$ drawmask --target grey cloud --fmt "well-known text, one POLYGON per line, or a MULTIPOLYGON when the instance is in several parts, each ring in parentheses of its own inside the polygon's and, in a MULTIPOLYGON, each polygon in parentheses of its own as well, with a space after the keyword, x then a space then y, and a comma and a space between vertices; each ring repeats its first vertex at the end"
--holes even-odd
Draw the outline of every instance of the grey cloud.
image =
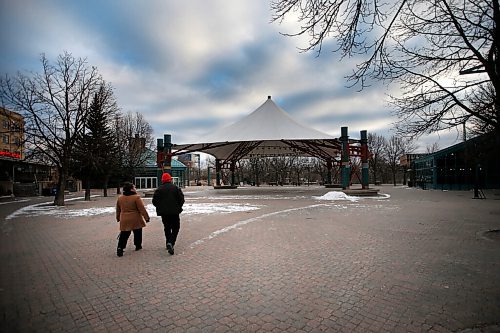
POLYGON ((190 83, 196 88, 206 92, 209 97, 216 100, 233 99, 237 96, 246 93, 253 86, 260 84, 259 81, 266 81, 265 75, 272 75, 272 69, 274 61, 273 51, 277 48, 276 43, 261 40, 245 45, 235 53, 228 54, 223 57, 213 59, 207 66, 206 70, 190 83))
POLYGON ((244 0, 227 2, 214 0, 213 3, 152 0, 145 2, 130 0, 113 1, 105 0, 71 1, 55 0, 0 0, 1 24, 0 42, 5 51, 0 59, 0 73, 11 72, 25 69, 39 71, 41 67, 39 60, 40 53, 45 52, 53 61, 58 54, 68 51, 77 57, 88 57, 90 65, 97 66, 106 80, 113 84, 120 107, 125 111, 140 111, 152 125, 157 136, 171 132, 176 142, 187 141, 245 116, 264 102, 267 95, 272 95, 277 104, 301 123, 333 134, 345 125, 356 131, 369 121, 387 133, 392 126, 389 122, 389 109, 374 103, 383 100, 385 88, 378 83, 360 93, 356 88, 346 89, 345 76, 352 70, 357 59, 341 59, 330 51, 335 48, 334 41, 328 41, 319 57, 314 53, 300 53, 297 47, 304 46, 299 39, 284 37, 278 33, 284 29, 276 23, 270 24, 269 1, 252 2, 244 0))

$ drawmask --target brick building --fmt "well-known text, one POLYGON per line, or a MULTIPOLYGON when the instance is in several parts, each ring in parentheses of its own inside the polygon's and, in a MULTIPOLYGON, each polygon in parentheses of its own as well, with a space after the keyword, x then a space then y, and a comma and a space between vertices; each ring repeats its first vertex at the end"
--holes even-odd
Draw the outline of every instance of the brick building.
POLYGON ((1 107, 0 108, 0 156, 21 160, 24 158, 23 139, 24 141, 24 118, 19 114, 1 107))

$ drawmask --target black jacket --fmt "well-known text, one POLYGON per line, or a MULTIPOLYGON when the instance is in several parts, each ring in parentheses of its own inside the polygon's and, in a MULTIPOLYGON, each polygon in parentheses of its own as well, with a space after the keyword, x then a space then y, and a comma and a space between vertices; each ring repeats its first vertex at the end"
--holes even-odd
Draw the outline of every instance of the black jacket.
POLYGON ((178 215, 183 211, 182 207, 184 203, 184 195, 181 189, 174 184, 170 183, 164 183, 156 189, 153 196, 152 203, 156 208, 156 212, 158 216, 167 215, 178 215))

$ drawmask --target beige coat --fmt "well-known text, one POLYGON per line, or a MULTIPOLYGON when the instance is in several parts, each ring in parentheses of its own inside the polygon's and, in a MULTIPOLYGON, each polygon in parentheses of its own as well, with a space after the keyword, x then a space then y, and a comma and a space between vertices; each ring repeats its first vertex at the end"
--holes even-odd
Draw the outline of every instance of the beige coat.
POLYGON ((149 221, 149 216, 146 210, 143 202, 140 196, 136 194, 131 195, 120 195, 117 200, 116 209, 116 218, 117 222, 120 222, 120 231, 130 231, 134 229, 139 229, 146 226, 145 220, 149 221))

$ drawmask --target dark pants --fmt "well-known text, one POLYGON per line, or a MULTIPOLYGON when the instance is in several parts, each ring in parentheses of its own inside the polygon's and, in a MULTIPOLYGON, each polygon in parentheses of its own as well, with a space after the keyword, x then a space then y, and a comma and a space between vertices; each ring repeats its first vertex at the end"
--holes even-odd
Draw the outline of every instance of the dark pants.
POLYGON ((176 240, 180 227, 180 219, 179 215, 162 215, 162 220, 164 227, 164 232, 166 240, 166 243, 171 243, 174 247, 176 240))
MULTIPOLYGON (((119 235, 118 248, 125 249, 127 244, 127 242, 132 231, 121 231, 119 235)), ((137 246, 142 246, 142 228, 138 228, 140 229, 135 229, 133 230, 134 236, 134 245, 137 246)))

